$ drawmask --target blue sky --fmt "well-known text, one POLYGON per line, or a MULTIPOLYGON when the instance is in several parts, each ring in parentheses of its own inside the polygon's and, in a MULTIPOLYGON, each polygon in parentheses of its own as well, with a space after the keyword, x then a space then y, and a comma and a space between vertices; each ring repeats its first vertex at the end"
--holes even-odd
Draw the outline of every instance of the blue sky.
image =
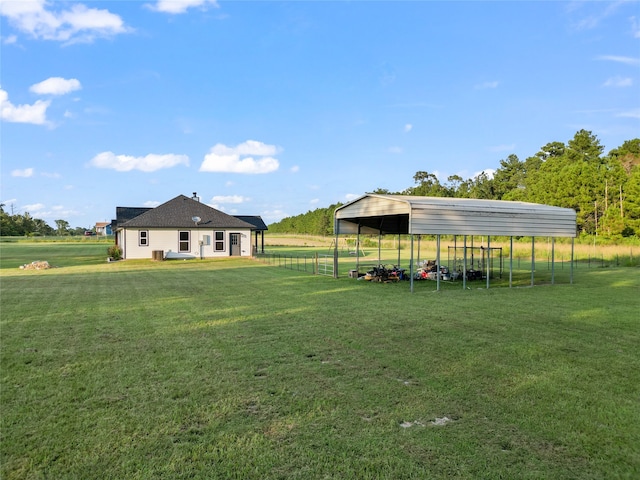
POLYGON ((567 142, 580 128, 592 131, 608 151, 640 135, 640 2, 536 2, 234 1, 187 0, 175 1, 92 1, 0 0, 0 119, 1 200, 8 212, 31 214, 55 227, 55 219, 65 219, 75 228, 113 219, 116 206, 155 206, 181 194, 197 192, 203 202, 231 214, 261 215, 267 223, 338 202, 345 202, 377 188, 401 190, 412 185, 416 171, 436 173, 442 182, 455 173, 467 179, 484 170, 499 168, 499 161, 514 153, 523 161, 551 141, 567 142))

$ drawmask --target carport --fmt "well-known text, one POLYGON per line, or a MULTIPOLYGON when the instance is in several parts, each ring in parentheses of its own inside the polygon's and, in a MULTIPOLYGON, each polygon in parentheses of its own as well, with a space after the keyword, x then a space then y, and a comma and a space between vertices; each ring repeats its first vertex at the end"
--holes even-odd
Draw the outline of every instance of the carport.
MULTIPOLYGON (((411 235, 410 272, 411 292, 414 287, 414 235, 435 235, 437 246, 436 264, 440 266, 440 235, 464 236, 464 264, 466 269, 467 236, 487 236, 487 249, 493 236, 510 236, 509 285, 512 286, 513 259, 513 236, 532 237, 532 256, 531 285, 534 281, 535 237, 552 237, 552 280, 553 284, 554 239, 560 237, 571 237, 571 267, 570 280, 573 284, 573 269, 574 239, 576 235, 576 212, 571 209, 531 203, 490 200, 393 195, 366 194, 334 210, 334 224, 336 255, 339 235, 357 235, 366 234, 391 235, 411 235)), ((466 270, 463 274, 463 288, 466 288, 466 270)), ((437 289, 440 290, 440 274, 437 278, 437 289)), ((489 273, 486 284, 489 289, 489 273)))

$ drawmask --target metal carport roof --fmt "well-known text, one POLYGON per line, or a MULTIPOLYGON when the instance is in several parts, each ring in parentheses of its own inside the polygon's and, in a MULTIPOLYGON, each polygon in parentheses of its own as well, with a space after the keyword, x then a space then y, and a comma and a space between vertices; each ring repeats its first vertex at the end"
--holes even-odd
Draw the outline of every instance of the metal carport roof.
POLYGON ((366 194, 334 210, 334 234, 419 234, 476 235, 576 237, 576 212, 571 209, 531 203, 491 200, 394 195, 366 194))

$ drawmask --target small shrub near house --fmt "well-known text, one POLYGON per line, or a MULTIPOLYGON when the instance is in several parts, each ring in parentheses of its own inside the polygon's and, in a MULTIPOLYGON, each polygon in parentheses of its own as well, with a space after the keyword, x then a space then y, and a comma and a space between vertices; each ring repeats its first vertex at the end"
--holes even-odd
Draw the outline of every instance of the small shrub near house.
POLYGON ((114 260, 120 260, 122 257, 122 252, 121 248, 117 245, 113 245, 108 248, 107 252, 109 257, 110 258, 114 260))

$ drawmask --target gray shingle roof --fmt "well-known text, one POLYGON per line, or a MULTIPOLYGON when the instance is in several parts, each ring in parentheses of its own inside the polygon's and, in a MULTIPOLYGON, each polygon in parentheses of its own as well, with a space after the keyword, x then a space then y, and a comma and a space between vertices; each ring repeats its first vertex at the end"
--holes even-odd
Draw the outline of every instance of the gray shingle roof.
POLYGON ((269 229, 260 216, 235 215, 235 217, 241 220, 251 224, 254 226, 254 230, 261 231, 265 231, 269 229))
POLYGON ((210 207, 205 204, 183 195, 178 196, 127 221, 118 225, 118 227, 125 228, 243 228, 255 229, 254 225, 210 207), (196 225, 192 217, 200 217, 200 221, 196 225))

